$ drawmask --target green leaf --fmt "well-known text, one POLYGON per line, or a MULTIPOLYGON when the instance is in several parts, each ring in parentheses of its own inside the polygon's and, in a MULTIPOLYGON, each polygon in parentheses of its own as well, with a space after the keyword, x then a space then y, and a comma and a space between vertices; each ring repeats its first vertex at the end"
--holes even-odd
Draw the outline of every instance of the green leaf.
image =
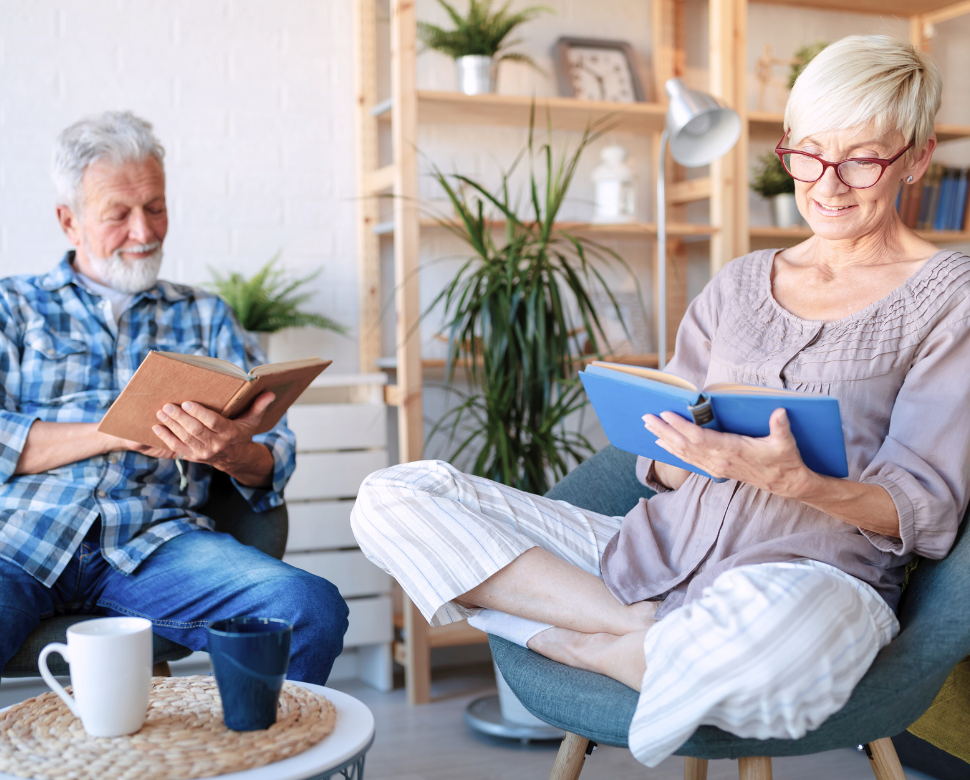
POLYGON ((288 279, 283 269, 275 267, 281 253, 278 253, 248 280, 236 271, 224 276, 216 269, 208 268, 214 280, 206 285, 228 304, 245 330, 259 332, 273 332, 290 327, 303 327, 308 326, 331 330, 346 336, 347 327, 323 315, 302 311, 300 307, 313 297, 311 292, 296 293, 299 289, 317 277, 321 269, 303 278, 288 279))

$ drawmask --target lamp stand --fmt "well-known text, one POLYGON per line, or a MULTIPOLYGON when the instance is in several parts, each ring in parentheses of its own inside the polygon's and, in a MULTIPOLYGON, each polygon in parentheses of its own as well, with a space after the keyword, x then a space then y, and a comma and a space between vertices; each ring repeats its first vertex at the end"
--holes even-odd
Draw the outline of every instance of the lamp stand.
POLYGON ((662 132, 659 150, 657 187, 657 232, 658 238, 657 261, 657 311, 658 369, 663 370, 666 364, 667 336, 666 287, 666 262, 667 258, 666 235, 665 161, 668 139, 668 130, 662 132))

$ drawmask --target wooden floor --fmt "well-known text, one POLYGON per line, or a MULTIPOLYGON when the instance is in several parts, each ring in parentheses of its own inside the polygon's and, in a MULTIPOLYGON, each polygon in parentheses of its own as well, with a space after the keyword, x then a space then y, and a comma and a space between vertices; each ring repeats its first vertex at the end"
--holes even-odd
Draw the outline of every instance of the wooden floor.
MULTIPOLYGON (((529 745, 478 735, 463 722, 465 707, 477 697, 495 693, 494 678, 488 665, 437 672, 431 689, 436 701, 431 705, 407 706, 403 687, 384 695, 355 680, 333 681, 330 686, 357 697, 371 708, 376 718, 377 738, 366 759, 365 780, 547 780, 558 748, 558 743, 534 743, 529 745)), ((870 780, 874 778, 864 755, 853 750, 839 750, 807 757, 777 759, 773 762, 774 780, 870 780)), ((588 758, 580 780, 682 780, 684 760, 674 757, 652 770, 638 764, 627 750, 601 746, 588 758)), ((0 686, 0 708, 47 690, 42 681, 4 681, 0 686)), ((708 780, 734 780, 738 777, 735 761, 711 761, 708 780)), ((929 780, 925 775, 907 770, 907 780, 929 780)), ((190 674, 205 673, 205 669, 183 668, 175 673, 190 674)))

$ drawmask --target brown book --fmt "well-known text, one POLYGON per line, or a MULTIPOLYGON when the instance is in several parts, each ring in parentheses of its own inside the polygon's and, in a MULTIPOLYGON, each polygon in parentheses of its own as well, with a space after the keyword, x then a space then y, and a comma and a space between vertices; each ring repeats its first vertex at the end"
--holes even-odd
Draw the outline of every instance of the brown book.
POLYGON ((243 414, 259 394, 265 391, 273 391, 276 397, 265 413, 256 434, 267 432, 279 421, 287 409, 320 373, 332 362, 314 358, 258 366, 248 373, 231 363, 213 357, 151 351, 99 424, 99 431, 155 447, 166 447, 152 431, 154 425, 160 424, 156 414, 167 403, 179 405, 187 401, 196 402, 231 419, 243 414))

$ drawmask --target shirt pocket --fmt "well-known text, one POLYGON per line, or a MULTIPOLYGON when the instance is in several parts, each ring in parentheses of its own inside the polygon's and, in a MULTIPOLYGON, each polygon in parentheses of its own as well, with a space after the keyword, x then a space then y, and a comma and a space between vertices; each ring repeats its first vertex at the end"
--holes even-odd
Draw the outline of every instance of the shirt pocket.
POLYGON ((93 358, 90 345, 82 339, 41 329, 31 329, 24 334, 24 348, 21 364, 23 381, 21 401, 65 402, 73 395, 89 390, 93 358))

